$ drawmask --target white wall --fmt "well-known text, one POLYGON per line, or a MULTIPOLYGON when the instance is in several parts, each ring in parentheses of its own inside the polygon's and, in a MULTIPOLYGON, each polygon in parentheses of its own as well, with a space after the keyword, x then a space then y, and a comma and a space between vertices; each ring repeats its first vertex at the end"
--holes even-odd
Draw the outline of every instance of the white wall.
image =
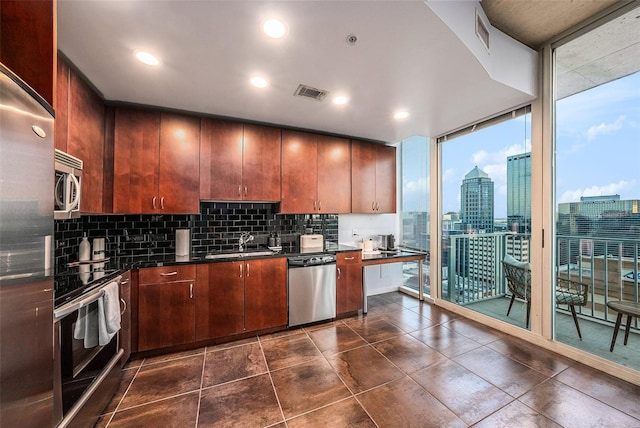
MULTIPOLYGON (((380 242, 378 235, 383 234, 394 234, 397 242, 399 235, 399 214, 343 214, 339 216, 339 244, 355 246, 364 239, 374 238, 374 248, 378 246, 380 242), (354 229, 358 231, 359 236, 351 236, 354 229)), ((366 267, 364 273, 367 286, 367 295, 369 296, 397 290, 402 283, 402 263, 390 264, 366 267)))

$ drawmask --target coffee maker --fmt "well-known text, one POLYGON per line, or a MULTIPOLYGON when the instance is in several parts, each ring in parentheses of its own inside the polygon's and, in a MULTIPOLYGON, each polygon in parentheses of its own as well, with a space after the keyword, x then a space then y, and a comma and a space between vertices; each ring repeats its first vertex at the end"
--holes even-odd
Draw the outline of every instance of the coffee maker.
POLYGON ((386 235, 380 235, 381 241, 379 248, 379 249, 384 250, 391 251, 395 250, 395 238, 393 234, 390 234, 386 235))

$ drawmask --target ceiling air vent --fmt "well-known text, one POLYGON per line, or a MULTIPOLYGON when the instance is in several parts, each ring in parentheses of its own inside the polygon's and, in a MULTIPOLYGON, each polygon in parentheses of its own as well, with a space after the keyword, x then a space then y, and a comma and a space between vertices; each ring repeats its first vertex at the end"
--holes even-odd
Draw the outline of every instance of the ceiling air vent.
POLYGON ((319 101, 325 100, 324 99, 329 92, 325 90, 323 90, 300 84, 293 95, 295 96, 305 97, 319 101))
POLYGON ((476 16, 475 31, 476 35, 482 43, 488 52, 490 49, 489 40, 490 34, 489 30, 489 26, 485 23, 477 9, 476 10, 476 16))

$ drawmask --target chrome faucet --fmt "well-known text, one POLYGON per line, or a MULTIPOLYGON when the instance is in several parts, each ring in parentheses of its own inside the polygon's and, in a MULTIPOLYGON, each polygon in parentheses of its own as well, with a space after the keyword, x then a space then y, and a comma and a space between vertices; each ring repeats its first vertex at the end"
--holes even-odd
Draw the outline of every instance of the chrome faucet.
POLYGON ((254 239, 254 236, 252 235, 248 232, 243 232, 245 233, 242 233, 239 239, 239 251, 243 251, 246 244, 254 239))

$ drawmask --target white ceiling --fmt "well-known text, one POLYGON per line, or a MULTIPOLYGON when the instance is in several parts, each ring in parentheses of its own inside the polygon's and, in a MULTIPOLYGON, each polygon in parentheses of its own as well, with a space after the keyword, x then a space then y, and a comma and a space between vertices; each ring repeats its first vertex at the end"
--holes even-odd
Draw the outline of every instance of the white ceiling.
POLYGON ((471 52, 423 1, 98 1, 58 0, 58 47, 109 101, 128 102, 321 131, 388 142, 395 142, 414 135, 435 136, 531 100, 531 96, 492 79, 471 52), (260 30, 261 21, 274 15, 288 23, 288 34, 281 40, 268 39, 260 30), (328 98, 321 102, 292 96, 299 83, 330 91, 328 98), (132 56, 133 49, 147 49, 161 57, 161 65, 154 69, 139 63, 132 56), (247 81, 255 73, 266 75, 272 85, 262 91, 252 88, 247 81), (330 99, 339 94, 347 95, 351 100, 346 106, 335 106, 330 99), (393 120, 392 114, 399 109, 408 109, 410 117, 402 121, 393 120), (358 42, 352 46, 345 41, 349 34, 357 34, 358 42))

